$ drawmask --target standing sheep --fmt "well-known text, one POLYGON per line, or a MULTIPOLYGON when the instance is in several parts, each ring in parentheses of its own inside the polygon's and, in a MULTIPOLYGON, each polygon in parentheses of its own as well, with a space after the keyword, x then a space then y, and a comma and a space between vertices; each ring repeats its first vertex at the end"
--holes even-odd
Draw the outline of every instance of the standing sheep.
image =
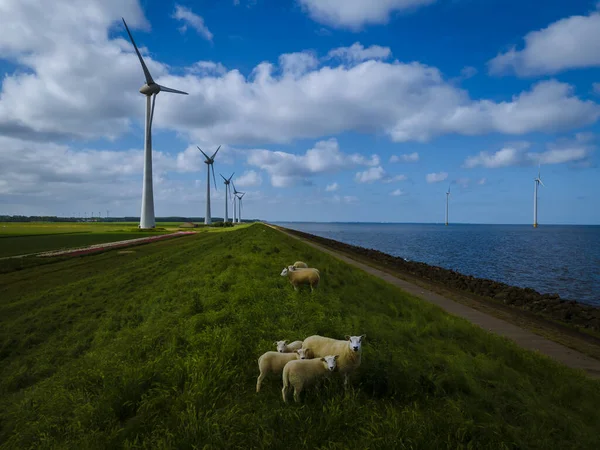
POLYGON ((293 265, 294 268, 308 268, 308 265, 304 262, 300 261, 296 261, 293 265))
POLYGON ((360 366, 362 353, 362 343, 366 337, 366 334, 361 336, 345 336, 345 340, 338 340, 316 335, 308 337, 303 341, 303 348, 310 348, 315 358, 323 357, 324 355, 339 354, 339 359, 337 363, 338 370, 344 378, 344 388, 347 388, 350 374, 360 366))
POLYGON ((256 393, 260 391, 262 381, 263 381, 267 374, 272 373, 277 375, 281 374, 286 364, 292 360, 301 359, 305 359, 311 350, 305 349, 300 349, 292 353, 281 353, 274 351, 269 351, 260 356, 258 360, 258 364, 260 373, 257 380, 256 393))
POLYGON ((293 269, 293 266, 289 266, 288 268, 284 268, 280 275, 284 277, 287 276, 290 282, 293 286, 296 291, 298 291, 298 286, 305 284, 310 285, 311 291, 312 293, 318 285, 320 280, 320 275, 318 270, 314 268, 309 268, 293 269))
POLYGON ((335 370, 337 360, 340 355, 329 355, 316 359, 292 360, 285 365, 282 376, 283 382, 282 395, 283 399, 287 404, 288 392, 292 386, 294 389, 294 400, 300 403, 300 395, 304 388, 313 385, 318 379, 327 375, 335 370))
POLYGON ((295 341, 289 344, 287 344, 288 340, 282 340, 280 341, 276 341, 275 343, 277 347, 277 351, 281 353, 290 353, 302 348, 303 341, 295 341))

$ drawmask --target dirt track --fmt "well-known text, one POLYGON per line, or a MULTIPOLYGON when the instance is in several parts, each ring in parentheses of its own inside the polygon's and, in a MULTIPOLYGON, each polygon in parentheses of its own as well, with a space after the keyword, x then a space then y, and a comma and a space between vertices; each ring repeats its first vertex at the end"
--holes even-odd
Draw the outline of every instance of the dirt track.
POLYGON ((390 283, 415 296, 435 304, 451 314, 462 317, 486 330, 506 337, 512 340, 522 347, 530 350, 537 351, 575 369, 582 369, 594 378, 600 378, 600 361, 507 322, 432 292, 414 284, 372 267, 316 243, 293 234, 282 228, 266 224, 289 236, 302 241, 311 246, 359 268, 390 283))

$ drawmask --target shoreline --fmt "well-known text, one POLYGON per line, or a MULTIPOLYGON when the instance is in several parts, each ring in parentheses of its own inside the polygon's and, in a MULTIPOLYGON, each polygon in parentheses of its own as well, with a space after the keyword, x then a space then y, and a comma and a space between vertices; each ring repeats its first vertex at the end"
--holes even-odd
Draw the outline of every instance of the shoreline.
POLYGON ((275 225, 288 232, 320 244, 332 249, 365 259, 380 268, 424 282, 429 283, 458 294, 470 296, 472 301, 483 302, 486 306, 540 319, 569 329, 593 340, 596 344, 600 344, 600 307, 562 298, 557 294, 542 294, 530 288, 522 288, 495 281, 462 274, 452 270, 419 262, 409 261, 372 249, 349 244, 297 230, 275 225))

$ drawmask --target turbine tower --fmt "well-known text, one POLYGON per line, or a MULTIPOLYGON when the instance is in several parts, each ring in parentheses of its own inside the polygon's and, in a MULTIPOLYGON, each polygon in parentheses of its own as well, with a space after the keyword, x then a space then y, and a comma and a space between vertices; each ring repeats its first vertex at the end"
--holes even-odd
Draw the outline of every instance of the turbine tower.
POLYGON ((137 47, 124 19, 122 20, 139 59, 145 76, 146 82, 140 89, 140 93, 146 96, 145 140, 144 143, 144 165, 142 202, 139 228, 144 229, 150 229, 155 227, 155 220, 153 194, 152 159, 152 143, 151 132, 156 96, 161 91, 179 94, 188 95, 188 93, 156 84, 153 79, 137 47))
POLYGON ((237 220, 236 207, 236 201, 238 198, 237 194, 241 193, 235 188, 235 185, 232 181, 232 184, 234 192, 234 201, 233 199, 234 212, 233 223, 240 222, 237 220))
POLYGON ((242 203, 242 199, 245 194, 245 192, 241 192, 240 194, 241 194, 238 198, 239 203, 238 212, 238 223, 242 223, 241 221, 242 203))
POLYGON ((224 179, 224 183, 226 187, 225 198, 225 213, 224 222, 227 223, 228 221, 228 193, 229 195, 229 199, 231 199, 231 193, 230 188, 229 186, 232 178, 235 172, 227 179, 221 174, 219 175, 224 179))
POLYGON ((537 178, 534 178, 534 220, 533 227, 536 228, 538 227, 537 216, 537 203, 538 185, 540 184, 545 187, 545 186, 542 181, 540 175, 540 165, 538 168, 538 174, 537 178))
POLYGON ((217 189, 216 180, 214 173, 214 160, 221 146, 219 146, 213 155, 210 157, 205 153, 198 147, 199 151, 205 156, 205 164, 207 164, 207 180, 206 203, 206 211, 204 223, 209 226, 212 222, 211 218, 210 201, 210 178, 211 166, 212 168, 213 176, 213 180, 215 185, 215 189, 217 189))
POLYGON ((448 226, 448 214, 449 202, 450 188, 450 184, 448 190, 446 193, 446 214, 445 225, 448 226))

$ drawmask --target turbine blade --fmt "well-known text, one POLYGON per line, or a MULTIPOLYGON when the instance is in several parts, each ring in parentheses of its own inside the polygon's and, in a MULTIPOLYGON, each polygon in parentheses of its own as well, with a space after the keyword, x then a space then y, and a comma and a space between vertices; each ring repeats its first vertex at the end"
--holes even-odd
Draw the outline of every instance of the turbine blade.
POLYGON ((210 164, 212 169, 213 175, 213 179, 215 187, 215 190, 217 190, 217 186, 215 174, 214 169, 214 164, 212 163, 210 164))
POLYGON ((204 153, 197 145, 197 147, 201 152, 207 159, 211 159, 205 154, 207 153, 204 153))
POLYGON ((227 180, 221 173, 220 175, 226 182, 227 180))
POLYGON ((150 121, 150 127, 149 125, 150 130, 152 129, 153 117, 154 113, 156 96, 158 94, 153 94, 152 104, 151 108, 150 121))
POLYGON ((126 28, 128 34, 136 52, 139 59, 146 79, 146 84, 151 84, 155 83, 141 55, 125 21, 123 17, 122 19, 124 24, 126 28))
POLYGON ((186 95, 190 95, 186 92, 177 90, 160 85, 159 86, 161 91, 173 93, 186 95))
POLYGON ((212 156, 211 159, 214 159, 216 156, 221 146, 220 144, 216 151, 212 156))
POLYGON ((232 174, 229 178, 228 180, 230 181, 235 173, 236 172, 232 173, 232 174))
POLYGON ((545 187, 545 186, 542 181, 543 180, 539 179, 539 183, 543 186, 545 187))

